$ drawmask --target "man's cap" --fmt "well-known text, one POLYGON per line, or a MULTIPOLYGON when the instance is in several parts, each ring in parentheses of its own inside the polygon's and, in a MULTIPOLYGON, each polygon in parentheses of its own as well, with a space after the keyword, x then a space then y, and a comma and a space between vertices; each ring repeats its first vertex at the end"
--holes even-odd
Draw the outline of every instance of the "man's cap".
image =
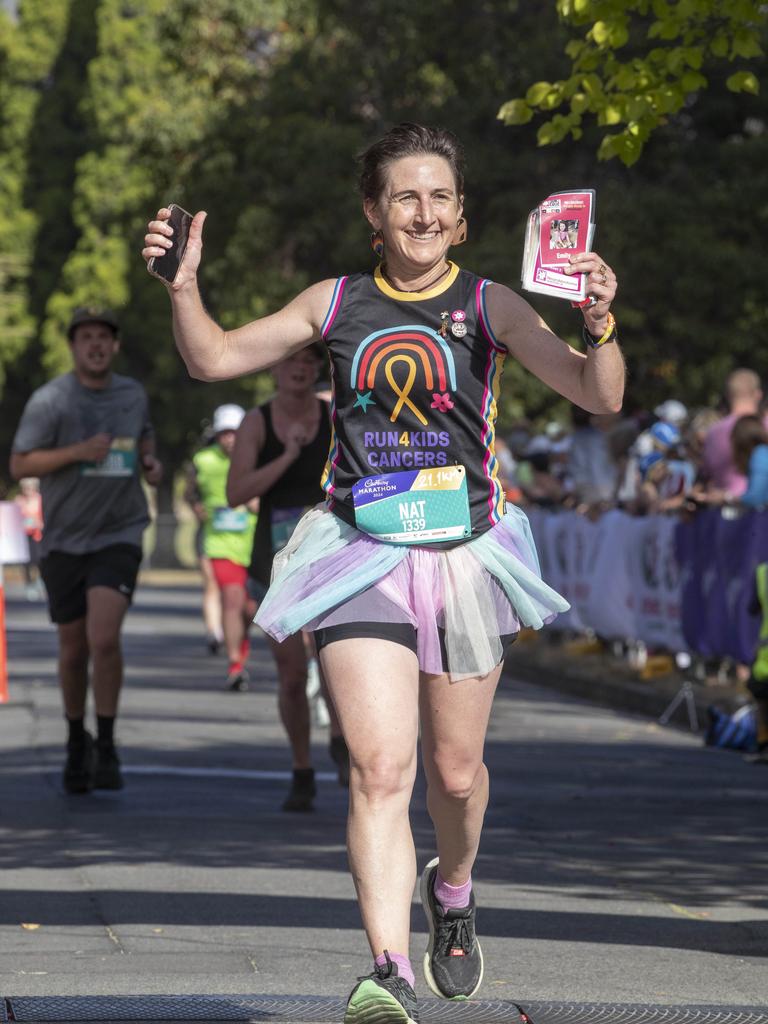
POLYGON ((654 409, 654 414, 658 419, 678 427, 688 418, 688 411, 685 405, 681 402, 675 399, 668 399, 654 409))
POLYGON ((552 442, 546 435, 537 435, 530 440, 524 451, 524 457, 546 454, 549 454, 552 450, 552 442))
POLYGON ((231 430, 237 430, 245 416, 245 410, 240 406, 236 404, 226 404, 217 408, 214 413, 213 422, 213 430, 215 434, 231 430))
POLYGON ((116 335, 120 327, 116 316, 111 310, 94 306, 76 308, 72 316, 67 331, 67 336, 71 342, 76 328, 81 325, 87 323, 101 323, 109 326, 116 335))
POLYGON ((676 427, 669 423, 660 420, 651 427, 649 433, 657 444, 667 448, 672 447, 680 443, 681 437, 680 431, 676 427))

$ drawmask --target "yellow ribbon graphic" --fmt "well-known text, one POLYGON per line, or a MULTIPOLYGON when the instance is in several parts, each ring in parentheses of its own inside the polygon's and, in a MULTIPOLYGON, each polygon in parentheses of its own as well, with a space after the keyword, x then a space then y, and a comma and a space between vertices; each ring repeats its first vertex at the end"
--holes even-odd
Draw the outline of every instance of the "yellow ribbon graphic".
POLYGON ((426 426, 428 421, 408 397, 415 381, 417 370, 416 362, 412 357, 405 355, 395 355, 385 362, 385 375, 393 390, 399 399, 390 418, 391 422, 395 422, 401 410, 405 404, 411 409, 421 423, 426 426), (408 373, 405 383, 401 388, 393 376, 392 369, 397 362, 404 362, 408 367, 408 373))

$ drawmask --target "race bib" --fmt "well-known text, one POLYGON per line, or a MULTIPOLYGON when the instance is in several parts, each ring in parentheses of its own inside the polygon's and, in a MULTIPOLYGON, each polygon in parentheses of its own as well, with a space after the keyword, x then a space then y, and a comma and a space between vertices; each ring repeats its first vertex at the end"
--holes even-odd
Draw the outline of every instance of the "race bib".
POLYGON ((232 508, 228 507, 216 507, 213 512, 212 525, 213 530, 219 532, 245 532, 248 527, 248 513, 246 509, 242 508, 232 508))
POLYGON ((102 477, 121 478, 132 477, 136 471, 137 461, 136 442, 134 438, 126 437, 117 437, 112 440, 109 453, 104 459, 98 462, 81 462, 81 475, 92 477, 102 477))
POLYGON ((307 510, 305 507, 290 507, 286 508, 272 508, 271 513, 271 540, 272 552, 275 553, 286 546, 298 523, 307 510))
POLYGON ((357 527, 364 532, 381 540, 404 544, 421 544, 460 539, 471 536, 471 521, 465 467, 458 465, 446 467, 408 471, 364 478, 353 486, 352 491, 357 527))

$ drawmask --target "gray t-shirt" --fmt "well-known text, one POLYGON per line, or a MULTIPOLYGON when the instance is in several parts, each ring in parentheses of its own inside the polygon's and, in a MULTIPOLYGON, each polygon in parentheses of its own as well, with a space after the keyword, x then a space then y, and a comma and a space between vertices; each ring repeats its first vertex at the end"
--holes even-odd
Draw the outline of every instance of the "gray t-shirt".
POLYGON ((25 406, 13 443, 13 453, 53 449, 75 444, 104 431, 112 436, 110 455, 100 463, 73 463, 41 478, 44 525, 42 555, 56 550, 80 555, 118 543, 141 544, 142 534, 149 522, 146 500, 140 482, 139 441, 153 435, 146 393, 138 381, 113 373, 109 386, 103 389, 90 389, 80 383, 73 372, 54 379, 34 392, 25 406))

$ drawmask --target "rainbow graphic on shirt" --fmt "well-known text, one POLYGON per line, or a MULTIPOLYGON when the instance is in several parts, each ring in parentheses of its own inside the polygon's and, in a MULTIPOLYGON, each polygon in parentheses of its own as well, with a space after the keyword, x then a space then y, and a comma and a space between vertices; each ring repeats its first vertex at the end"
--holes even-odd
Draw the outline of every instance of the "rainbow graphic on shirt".
POLYGON ((377 379, 383 377, 389 385, 396 400, 389 417, 394 424, 404 409, 408 408, 425 427, 429 421, 410 396, 418 379, 433 397, 431 408, 444 413, 454 407, 451 396, 457 389, 455 363, 447 342, 435 331, 422 325, 407 325, 400 327, 381 330, 369 335, 358 347, 351 366, 350 383, 356 394, 355 408, 360 408, 365 414, 370 406, 378 403, 372 398, 377 379))

